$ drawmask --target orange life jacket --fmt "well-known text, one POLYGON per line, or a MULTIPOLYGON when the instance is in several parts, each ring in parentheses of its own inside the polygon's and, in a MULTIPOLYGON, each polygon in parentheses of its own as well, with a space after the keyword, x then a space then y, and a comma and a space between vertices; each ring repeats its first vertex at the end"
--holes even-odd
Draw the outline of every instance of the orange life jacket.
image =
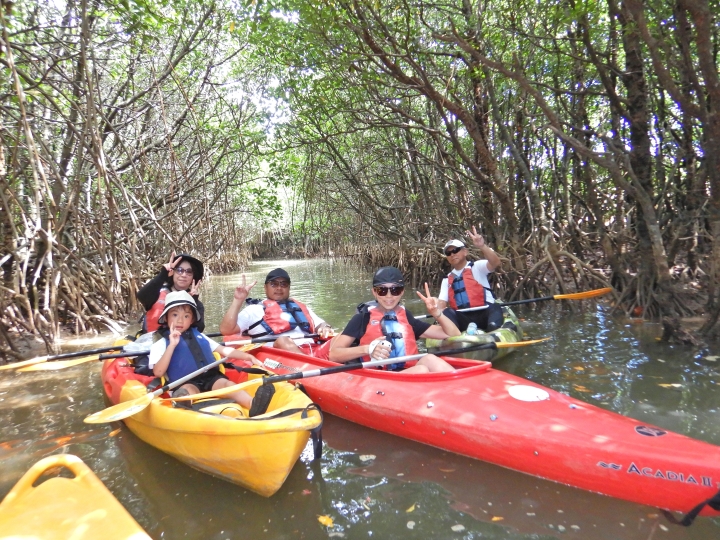
POLYGON ((454 273, 448 274, 448 302, 451 308, 456 309, 461 309, 479 307, 486 305, 485 287, 480 284, 475 278, 472 273, 472 267, 475 262, 470 262, 470 264, 464 268, 460 276, 456 277, 454 273))
POLYGON ((168 287, 161 287, 158 298, 151 308, 145 314, 143 327, 144 333, 149 332, 154 332, 158 330, 159 326, 158 320, 164 309, 165 305, 165 299, 169 291, 168 287))
POLYGON ((265 333, 253 334, 254 337, 264 336, 269 334, 278 335, 292 330, 299 327, 304 333, 314 334, 314 325, 308 309, 305 305, 291 298, 285 301, 277 302, 273 300, 267 299, 262 302, 264 309, 264 314, 263 319, 251 325, 245 333, 248 334, 250 330, 259 325, 265 329, 265 333), (282 313, 288 313, 292 316, 290 321, 281 317, 282 313))
MULTIPOLYGON (((408 321, 405 308, 399 305, 392 311, 383 314, 376 306, 368 305, 363 308, 370 316, 364 333, 360 340, 360 345, 366 345, 379 338, 383 337, 393 345, 390 354, 391 358, 417 354, 418 350, 413 328, 408 321)), ((383 367, 389 370, 398 370, 403 368, 405 363, 401 362, 383 367)), ((364 360, 368 361, 369 357, 365 356, 364 360)))

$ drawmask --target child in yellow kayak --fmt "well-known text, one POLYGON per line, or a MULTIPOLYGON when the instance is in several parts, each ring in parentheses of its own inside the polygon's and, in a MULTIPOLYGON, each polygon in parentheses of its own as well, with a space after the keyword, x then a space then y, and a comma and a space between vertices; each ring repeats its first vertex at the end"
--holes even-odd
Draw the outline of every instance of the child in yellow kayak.
MULTIPOLYGON (((201 317, 194 299, 185 291, 175 291, 167 294, 164 309, 158 320, 161 325, 157 332, 161 336, 151 347, 149 354, 149 366, 157 377, 167 376, 170 382, 177 380, 215 361, 213 356, 215 352, 224 357, 243 360, 261 365, 254 357, 242 351, 221 345, 203 334, 197 328, 197 323, 201 317)), ((177 397, 226 388, 234 384, 216 367, 197 376, 175 390, 172 397, 177 397)), ((242 389, 227 395, 249 411, 251 416, 265 413, 275 388, 271 385, 264 385, 260 388, 268 387, 262 394, 254 399, 242 389)))

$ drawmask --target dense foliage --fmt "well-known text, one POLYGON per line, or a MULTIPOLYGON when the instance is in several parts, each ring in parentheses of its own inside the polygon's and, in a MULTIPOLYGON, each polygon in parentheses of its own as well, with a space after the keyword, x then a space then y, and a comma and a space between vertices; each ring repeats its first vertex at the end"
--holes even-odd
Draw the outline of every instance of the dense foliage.
POLYGON ((367 0, 187 1, 112 0, 5 3, 0 47, 0 260, 4 273, 0 299, 0 344, 9 352, 11 331, 26 330, 52 341, 63 324, 76 331, 112 325, 135 310, 134 290, 173 249, 195 252, 217 270, 240 267, 254 251, 268 254, 268 229, 274 245, 302 254, 355 255, 368 264, 397 263, 422 278, 439 274, 442 243, 476 223, 505 260, 497 285, 504 297, 552 293, 614 284, 625 309, 655 316, 709 311, 708 332, 720 314, 720 93, 718 0, 499 1, 407 2, 367 0))

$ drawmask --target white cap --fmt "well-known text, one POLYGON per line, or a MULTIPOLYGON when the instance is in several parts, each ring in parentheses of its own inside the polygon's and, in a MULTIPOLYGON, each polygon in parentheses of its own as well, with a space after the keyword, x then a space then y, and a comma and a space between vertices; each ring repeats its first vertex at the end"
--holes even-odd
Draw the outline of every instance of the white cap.
POLYGON ((185 291, 174 291, 168 293, 165 298, 165 307, 158 320, 159 324, 165 324, 165 316, 170 309, 182 305, 188 305, 193 309, 195 316, 195 322, 197 322, 201 319, 200 314, 195 301, 190 294, 185 291))
POLYGON ((457 239, 453 239, 453 240, 448 241, 445 245, 443 249, 444 250, 451 246, 462 248, 465 248, 466 246, 463 242, 457 239))

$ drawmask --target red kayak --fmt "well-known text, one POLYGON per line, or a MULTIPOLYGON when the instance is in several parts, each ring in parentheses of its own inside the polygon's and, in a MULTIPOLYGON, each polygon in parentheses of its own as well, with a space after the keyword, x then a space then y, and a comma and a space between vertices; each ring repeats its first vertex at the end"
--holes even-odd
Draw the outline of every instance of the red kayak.
MULTIPOLYGON (((302 383, 310 397, 326 412, 368 427, 539 477, 587 490, 667 510, 687 512, 716 495, 720 489, 720 447, 665 430, 588 404, 516 376, 492 368, 490 362, 476 362, 445 357, 458 370, 448 373, 410 374, 372 369, 363 369, 304 379, 302 383)), ((267 368, 279 374, 330 367, 338 364, 303 355, 264 347, 253 352, 267 368)), ((720 512, 706 505, 699 515, 720 516, 720 512)))

